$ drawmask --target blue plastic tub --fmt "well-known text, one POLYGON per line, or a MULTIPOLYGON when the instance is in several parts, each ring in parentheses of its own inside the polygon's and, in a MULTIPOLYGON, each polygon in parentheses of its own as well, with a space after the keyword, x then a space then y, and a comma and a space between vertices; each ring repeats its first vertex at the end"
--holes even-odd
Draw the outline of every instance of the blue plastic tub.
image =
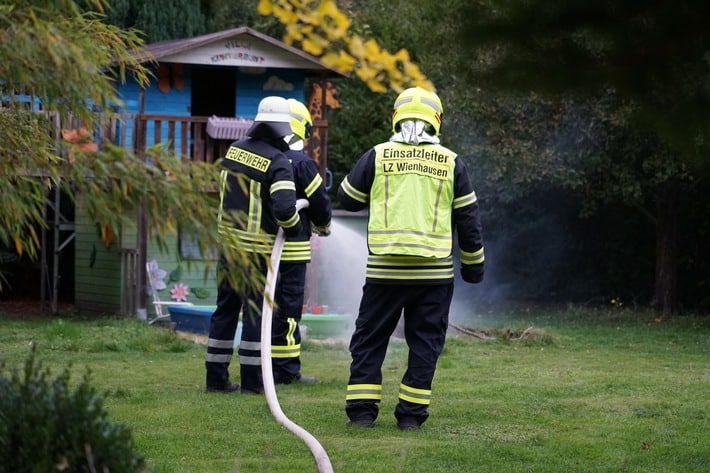
MULTIPOLYGON (((306 337, 315 339, 334 338, 349 338, 354 326, 354 317, 349 314, 307 314, 303 315, 300 323, 301 327, 305 327, 306 337)), ((177 330, 205 335, 209 333, 210 318, 216 307, 215 305, 195 305, 193 306, 173 306, 169 308, 171 319, 176 325, 177 330)), ((240 340, 241 321, 237 329, 236 340, 240 340)))

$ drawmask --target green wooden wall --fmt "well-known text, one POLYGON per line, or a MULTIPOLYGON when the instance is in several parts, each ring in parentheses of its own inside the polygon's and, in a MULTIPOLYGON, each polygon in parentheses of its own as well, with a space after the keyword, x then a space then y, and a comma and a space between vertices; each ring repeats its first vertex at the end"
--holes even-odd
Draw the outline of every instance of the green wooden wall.
MULTIPOLYGON (((121 275, 121 255, 122 243, 130 240, 129 235, 115 235, 110 245, 106 245, 101 239, 100 232, 96 222, 89 219, 86 210, 86 202, 84 197, 78 195, 76 203, 75 232, 75 308, 80 314, 92 316, 99 315, 114 315, 120 313, 123 281, 121 275)), ((135 229, 132 239, 135 243, 135 229)))

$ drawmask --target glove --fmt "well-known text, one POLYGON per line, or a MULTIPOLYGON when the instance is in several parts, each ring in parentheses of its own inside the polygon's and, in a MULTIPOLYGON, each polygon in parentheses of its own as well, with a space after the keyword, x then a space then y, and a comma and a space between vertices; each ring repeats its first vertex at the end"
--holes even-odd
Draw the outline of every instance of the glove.
POLYGON ((319 226, 311 224, 311 231, 317 235, 323 237, 330 235, 330 224, 319 227, 319 226))
POLYGON ((331 233, 329 227, 329 225, 323 226, 317 226, 313 225, 312 228, 313 232, 317 234, 320 237, 326 237, 330 235, 331 233))
POLYGON ((464 281, 470 283, 476 284, 482 282, 484 274, 484 268, 483 264, 478 264, 476 265, 466 265, 461 267, 461 274, 464 281))

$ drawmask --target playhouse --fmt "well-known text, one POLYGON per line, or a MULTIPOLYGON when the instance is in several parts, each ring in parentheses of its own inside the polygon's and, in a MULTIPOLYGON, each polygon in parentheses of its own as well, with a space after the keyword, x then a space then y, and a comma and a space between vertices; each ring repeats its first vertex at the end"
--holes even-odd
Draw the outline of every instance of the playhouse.
MULTIPOLYGON (((308 105, 314 121, 314 128, 306 151, 315 158, 325 179, 327 160, 327 108, 338 108, 332 80, 343 76, 338 72, 323 65, 318 59, 248 27, 241 27, 197 37, 159 42, 145 46, 155 78, 147 88, 130 81, 116 86, 124 103, 111 127, 109 139, 140 154, 155 143, 167 145, 176 158, 214 162, 233 140, 243 137, 256 113, 258 104, 263 97, 273 95, 299 99, 308 105)), ((213 304, 216 297, 215 281, 205 281, 200 260, 206 256, 198 254, 190 235, 178 234, 168 255, 151 246, 146 223, 141 221, 139 209, 127 218, 121 233, 108 241, 88 218, 80 199, 76 205, 74 223, 61 228, 74 236, 74 306, 81 314, 96 315, 109 313, 152 318, 153 310, 147 285, 146 263, 157 271, 162 299, 187 300, 196 304, 213 304)))

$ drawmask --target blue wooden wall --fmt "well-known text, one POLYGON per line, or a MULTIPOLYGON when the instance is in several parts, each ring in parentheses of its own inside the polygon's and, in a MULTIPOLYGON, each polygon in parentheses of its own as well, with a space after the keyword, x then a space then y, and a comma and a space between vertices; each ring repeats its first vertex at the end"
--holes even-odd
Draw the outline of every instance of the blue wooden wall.
MULTIPOLYGON (((258 74, 236 71, 236 99, 235 108, 237 117, 253 119, 257 112, 259 102, 266 96, 275 95, 305 101, 305 75, 302 70, 290 69, 267 69, 258 74)), ((146 89, 144 95, 144 114, 186 117, 190 116, 191 94, 191 72, 195 66, 185 66, 183 70, 184 87, 181 91, 171 87, 168 93, 160 92, 155 79, 146 89)), ((119 111, 123 113, 139 114, 140 87, 132 78, 118 87, 119 96, 124 103, 119 111)), ((154 145, 154 123, 148 122, 146 147, 154 145)), ((125 143, 118 143, 126 148, 132 146, 133 140, 132 131, 129 128, 125 143)), ((161 136, 168 136, 168 122, 162 122, 161 136)), ((176 129, 175 139, 178 143, 181 138, 180 130, 176 129)))

